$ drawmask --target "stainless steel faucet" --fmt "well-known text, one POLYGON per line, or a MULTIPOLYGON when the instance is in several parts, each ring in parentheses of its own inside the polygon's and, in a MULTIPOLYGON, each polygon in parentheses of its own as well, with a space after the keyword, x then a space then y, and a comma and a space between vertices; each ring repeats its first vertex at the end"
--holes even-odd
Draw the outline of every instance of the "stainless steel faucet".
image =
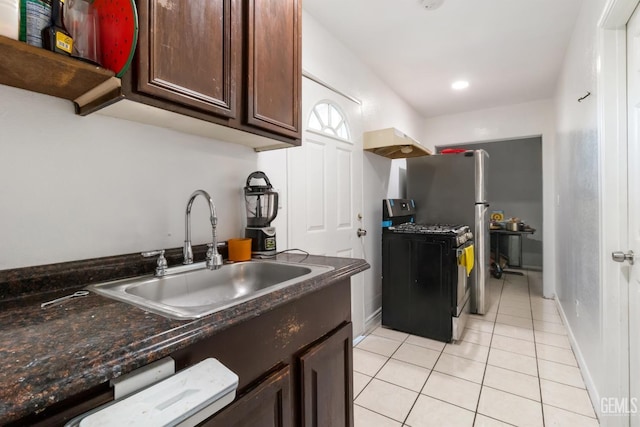
POLYGON ((207 201, 209 205, 210 215, 210 220, 212 228, 212 244, 210 244, 206 255, 206 267, 211 270, 219 269, 223 264, 222 256, 217 252, 217 237, 216 233, 217 219, 216 211, 214 203, 210 195, 205 190, 195 190, 190 197, 186 207, 185 224, 185 240, 183 250, 183 255, 184 257, 183 264, 193 264, 193 255, 191 241, 191 209, 195 198, 199 195, 203 196, 207 201))

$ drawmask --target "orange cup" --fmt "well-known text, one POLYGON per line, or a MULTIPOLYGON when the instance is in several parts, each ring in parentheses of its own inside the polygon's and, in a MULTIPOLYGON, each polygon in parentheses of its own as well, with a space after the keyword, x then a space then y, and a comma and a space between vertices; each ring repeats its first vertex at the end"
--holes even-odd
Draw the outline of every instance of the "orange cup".
POLYGON ((247 261, 251 259, 251 238, 239 238, 235 239, 228 239, 228 259, 231 261, 247 261))

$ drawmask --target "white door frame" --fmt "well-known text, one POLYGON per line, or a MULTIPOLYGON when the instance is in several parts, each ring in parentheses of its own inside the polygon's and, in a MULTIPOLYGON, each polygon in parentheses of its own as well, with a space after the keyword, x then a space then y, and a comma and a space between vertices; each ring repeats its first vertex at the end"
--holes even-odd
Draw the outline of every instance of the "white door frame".
POLYGON ((603 362, 602 370, 605 381, 597 391, 591 377, 586 382, 596 410, 601 421, 606 421, 606 425, 628 425, 629 419, 624 416, 612 417, 602 413, 601 400, 609 398, 628 398, 629 389, 628 316, 628 280, 623 275, 619 264, 612 262, 610 254, 614 251, 626 250, 628 245, 627 208, 627 109, 626 102, 627 84, 626 24, 640 0, 609 0, 598 23, 598 48, 600 67, 598 78, 598 124, 600 144, 600 237, 600 268, 602 327, 603 333, 601 339, 603 362))

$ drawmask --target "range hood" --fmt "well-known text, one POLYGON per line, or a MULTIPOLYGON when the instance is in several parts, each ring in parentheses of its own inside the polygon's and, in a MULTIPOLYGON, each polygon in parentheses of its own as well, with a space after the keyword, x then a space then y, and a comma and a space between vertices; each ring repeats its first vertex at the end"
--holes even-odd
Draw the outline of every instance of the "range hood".
POLYGON ((430 150, 402 132, 394 128, 383 129, 363 133, 363 149, 370 152, 392 159, 403 158, 418 157, 433 154, 430 150))

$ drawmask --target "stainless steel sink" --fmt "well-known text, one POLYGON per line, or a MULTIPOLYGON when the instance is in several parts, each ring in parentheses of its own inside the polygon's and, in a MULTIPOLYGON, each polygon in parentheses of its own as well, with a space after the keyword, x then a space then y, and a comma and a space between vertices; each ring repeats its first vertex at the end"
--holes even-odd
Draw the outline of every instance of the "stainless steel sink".
POLYGON ((251 261, 225 265, 220 270, 210 270, 205 268, 205 263, 193 264, 191 271, 171 273, 171 269, 166 270, 168 274, 162 277, 147 276, 120 280, 91 285, 87 289, 104 296, 112 298, 135 305, 149 311, 175 319, 195 319, 233 306, 311 278, 332 270, 333 267, 270 261, 251 261))

